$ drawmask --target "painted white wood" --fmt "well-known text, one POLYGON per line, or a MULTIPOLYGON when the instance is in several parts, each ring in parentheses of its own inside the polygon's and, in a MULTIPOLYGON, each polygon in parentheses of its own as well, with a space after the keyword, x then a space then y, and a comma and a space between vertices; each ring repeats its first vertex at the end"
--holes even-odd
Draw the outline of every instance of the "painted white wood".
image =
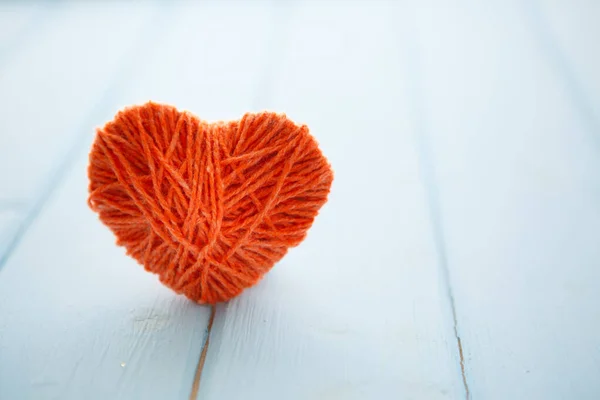
POLYGON ((209 311, 173 294, 114 245, 114 238, 86 206, 87 156, 83 153, 64 184, 0 272, 0 398, 40 399, 45 398, 76 399, 142 399, 187 398, 203 340, 209 311))
POLYGON ((15 44, 27 34, 27 30, 36 22, 35 18, 42 7, 39 3, 25 4, 19 4, 15 2, 2 2, 0 5, 0 61, 9 55, 3 53, 13 50, 15 44))
MULTIPOLYGON (((538 25, 536 31, 543 35, 542 40, 551 41, 555 45, 550 50, 550 56, 555 58, 554 63, 571 77, 565 83, 574 87, 570 88, 575 102, 580 103, 583 111, 591 114, 583 116, 594 120, 590 122, 595 129, 600 129, 600 64, 600 48, 598 44, 600 37, 600 2, 593 0, 579 0, 566 2, 558 0, 546 0, 533 2, 529 8, 532 18, 538 25), (563 60, 564 65, 559 64, 563 60)), ((597 131, 593 133, 600 136, 600 132, 597 131)))
POLYGON ((13 236, 18 228, 18 225, 23 215, 16 210, 10 209, 3 209, 0 203, 0 254, 2 254, 9 245, 13 236))
POLYGON ((303 2, 282 9, 271 83, 272 91, 257 100, 257 106, 286 112, 291 119, 308 124, 337 173, 329 202, 323 209, 304 243, 294 249, 257 285, 226 305, 218 306, 198 399, 384 399, 388 398, 451 399, 464 397, 456 343, 444 285, 439 272, 414 143, 414 131, 407 114, 405 71, 401 51, 406 38, 395 31, 398 20, 393 5, 380 2, 303 2))
MULTIPOLYGON (((127 3, 76 2, 62 5, 49 5, 45 7, 45 15, 39 17, 45 23, 23 47, 5 62, 0 72, 0 130, 0 171, 0 196, 31 203, 47 183, 48 178, 67 155, 75 140, 89 130, 90 114, 112 93, 107 92, 123 65, 123 61, 139 38, 144 25, 156 11, 157 6, 153 3, 134 5, 127 3)), ((101 124, 103 115, 92 115, 96 124, 101 124)))
POLYGON ((424 133, 428 136, 436 175, 451 283, 456 303, 459 333, 463 342, 468 382, 473 399, 596 399, 600 397, 600 267, 600 247, 597 240, 600 227, 600 151, 587 124, 529 24, 530 20, 517 2, 486 2, 466 1, 449 3, 433 2, 415 4, 410 19, 415 21, 414 39, 417 56, 412 79, 420 89, 419 105, 424 133))
MULTIPOLYGON (((191 110, 206 119, 237 118, 251 106, 262 71, 267 39, 273 21, 270 3, 255 2, 232 9, 227 4, 183 2, 163 10, 154 28, 161 34, 149 31, 148 36, 160 38, 142 54, 128 55, 117 47, 104 56, 132 65, 116 80, 122 84, 98 111, 80 124, 89 134, 64 182, 60 182, 48 202, 0 271, 0 398, 121 399, 185 399, 189 397, 208 322, 209 308, 196 305, 163 287, 156 278, 124 254, 124 250, 115 246, 113 236, 87 207, 87 153, 96 126, 126 105, 150 100, 163 101, 191 110)), ((45 131, 29 132, 34 139, 61 135, 57 124, 45 131)), ((92 89, 85 109, 81 104, 82 115, 89 115, 89 108, 98 97, 92 89)), ((57 104, 73 101, 69 94, 48 105, 51 109, 57 104)), ((70 26, 70 35, 80 34, 81 26, 70 26)), ((29 93, 36 93, 34 86, 27 86, 29 93)), ((66 9, 69 14, 83 12, 66 9)), ((23 78, 15 72, 15 79, 23 78)), ((23 105, 16 111, 23 112, 23 105)))
POLYGON ((119 107, 135 104, 141 104, 150 100, 171 104, 182 110, 186 108, 204 120, 237 119, 252 108, 252 104, 261 83, 262 76, 268 65, 268 46, 275 18, 273 1, 254 1, 250 4, 239 4, 235 7, 223 2, 181 2, 177 8, 177 18, 172 21, 169 29, 161 39, 160 47, 151 52, 144 65, 138 65, 134 79, 128 84, 118 101, 119 107))
MULTIPOLYGON (((144 31, 156 8, 151 4, 68 4, 48 9, 50 18, 36 37, 6 61, 0 77, 0 256, 24 214, 2 204, 28 204, 38 196, 50 171, 58 167, 77 137, 90 132, 75 164, 0 271, 0 398, 123 399, 188 398, 204 337, 209 311, 171 293, 114 245, 114 239, 86 207, 86 151, 94 129, 124 105, 154 99, 186 108, 207 119, 238 118, 246 109, 272 108, 308 124, 337 171, 332 195, 303 244, 294 250, 256 287, 218 309, 198 399, 465 398, 446 287, 432 231, 430 193, 442 230, 470 392, 473 399, 594 399, 600 397, 600 327, 599 300, 600 157, 593 127, 570 85, 574 79, 555 66, 522 4, 502 2, 414 2, 412 8, 380 2, 343 4, 333 1, 277 5, 252 2, 232 8, 228 4, 184 2, 161 10, 154 30, 144 31), (148 33, 153 45, 130 52, 142 32, 148 33)), ((596 3, 542 2, 539 10, 598 118, 598 104, 596 3)), ((0 13, 0 44, 27 23, 23 16, 3 26, 0 13)))

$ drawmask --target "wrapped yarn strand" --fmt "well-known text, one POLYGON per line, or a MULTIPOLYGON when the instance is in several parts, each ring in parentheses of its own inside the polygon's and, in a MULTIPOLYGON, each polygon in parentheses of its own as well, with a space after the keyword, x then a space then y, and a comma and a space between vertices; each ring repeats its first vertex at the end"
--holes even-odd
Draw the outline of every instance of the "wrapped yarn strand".
POLYGON ((150 102, 143 105, 127 107, 97 132, 89 157, 89 205, 117 238, 117 244, 121 246, 148 271, 157 274, 163 284, 197 302, 211 304, 231 299, 259 281, 286 253, 289 248, 299 245, 305 237, 320 209, 326 202, 333 179, 332 169, 305 125, 297 125, 283 114, 269 112, 247 113, 238 121, 208 123, 185 111, 181 112, 171 106, 150 102))

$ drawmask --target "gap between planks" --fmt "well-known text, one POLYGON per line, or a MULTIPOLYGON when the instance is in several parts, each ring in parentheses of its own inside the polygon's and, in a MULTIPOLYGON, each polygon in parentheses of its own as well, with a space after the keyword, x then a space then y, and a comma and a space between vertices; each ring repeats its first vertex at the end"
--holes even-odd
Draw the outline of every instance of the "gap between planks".
MULTIPOLYGON (((164 3, 160 3, 153 15, 140 31, 139 35, 132 47, 131 56, 124 61, 107 85, 106 89, 99 99, 96 106, 92 109, 85 119, 85 125, 77 130, 87 132, 92 122, 98 120, 99 117, 105 114, 113 107, 114 99, 118 97, 129 77, 136 72, 134 64, 139 55, 146 52, 157 36, 164 33, 164 27, 171 14, 173 7, 167 7, 166 13, 164 3)), ((45 205, 60 185, 83 150, 88 135, 75 135, 73 143, 60 158, 58 164, 46 179, 47 184, 42 188, 30 206, 15 233, 9 241, 5 251, 0 256, 0 272, 10 258, 33 223, 41 213, 45 205)))
POLYGON ((552 30, 552 28, 545 15, 539 0, 534 0, 529 2, 524 2, 521 5, 527 24, 543 53, 547 59, 547 63, 553 67, 557 75, 564 81, 565 87, 571 98, 572 102, 593 135, 592 139, 600 146, 600 138, 596 133, 600 132, 600 121, 596 118, 593 104, 587 92, 585 86, 578 77, 574 67, 561 47, 552 30))
MULTIPOLYGON (((272 1, 272 10, 273 14, 271 27, 272 33, 269 37, 266 52, 265 62, 263 66, 261 75, 257 79, 257 88, 255 96, 252 103, 254 108, 265 108, 271 95, 272 89, 273 75, 277 72, 275 60, 282 58, 275 55, 281 55, 288 37, 287 23, 290 19, 293 5, 289 3, 282 5, 278 2, 272 1)), ((214 304, 211 308, 211 313, 206 333, 206 339, 199 358, 190 394, 189 400, 196 400, 199 392, 202 374, 209 347, 212 328, 216 312, 216 307, 214 304)))
POLYGON ((198 395, 202 373, 204 366, 210 342, 210 337, 215 316, 216 312, 216 306, 212 305, 211 308, 211 313, 208 326, 206 332, 206 339, 202 351, 200 355, 195 374, 189 399, 192 400, 196 400, 198 395))
POLYGON ((414 126, 414 142, 429 215, 433 238, 433 242, 437 255, 437 264, 442 276, 442 280, 448 301, 452 319, 452 325, 457 347, 462 383, 466 400, 471 400, 471 395, 466 372, 462 341, 460 335, 454 295, 451 283, 450 272, 447 255, 447 247, 444 235, 444 229, 442 221, 440 200, 435 165, 431 151, 426 123, 425 106, 421 84, 423 78, 420 72, 420 56, 418 48, 416 29, 414 22, 409 22, 412 33, 411 39, 407 45, 406 62, 408 80, 407 91, 409 110, 414 126))

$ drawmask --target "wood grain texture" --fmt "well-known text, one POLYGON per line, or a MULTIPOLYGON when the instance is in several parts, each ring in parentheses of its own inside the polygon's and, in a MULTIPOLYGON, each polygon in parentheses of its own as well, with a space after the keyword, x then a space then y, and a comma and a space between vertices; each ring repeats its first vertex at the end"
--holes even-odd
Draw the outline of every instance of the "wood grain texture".
POLYGON ((132 74, 127 68, 138 55, 129 53, 143 42, 151 40, 146 31, 156 25, 151 16, 163 11, 154 4, 133 8, 129 5, 102 8, 95 4, 70 4, 59 7, 52 3, 45 3, 37 9, 34 20, 22 35, 30 40, 18 39, 18 51, 8 51, 8 58, 0 76, 0 104, 5 112, 0 117, 0 125, 3 133, 0 137, 0 166, 4 172, 0 176, 0 183, 3 189, 0 195, 0 204, 17 204, 23 209, 22 218, 13 236, 0 254, 0 270, 6 262, 11 252, 18 244, 76 158, 90 125, 98 123, 109 116, 109 110, 124 83, 118 80, 132 74), (128 36, 121 38, 116 34, 105 34, 106 26, 125 24, 126 28, 119 32, 128 36), (101 57, 95 57, 102 51, 108 53, 101 57))
POLYGON ((282 2, 124 2, 0 3, 0 368, 0 399, 245 399, 596 399, 600 397, 600 282, 598 234, 600 227, 600 81, 598 77, 598 4, 592 1, 482 2, 473 1, 343 2, 333 0, 282 2), (331 196, 305 241, 273 269, 259 285, 228 304, 218 307, 205 360, 201 360, 211 311, 173 294, 114 245, 114 238, 85 205, 87 153, 94 129, 124 106, 149 100, 168 102, 208 120, 238 118, 247 110, 272 109, 308 124, 337 172, 331 196), (464 375, 457 339, 462 339, 464 375))
MULTIPOLYGON (((149 100, 168 102, 193 111, 205 119, 237 118, 250 107, 264 63, 262 55, 272 19, 270 3, 257 3, 229 12, 227 5, 181 3, 160 11, 158 20, 140 10, 141 25, 154 27, 148 32, 140 31, 153 43, 131 53, 111 54, 121 47, 107 49, 109 59, 120 59, 119 75, 110 83, 89 83, 86 79, 107 79, 107 73, 80 78, 90 91, 89 105, 98 100, 93 89, 102 86, 108 87, 108 94, 101 95, 102 105, 92 112, 75 103, 70 94, 56 99, 50 108, 63 103, 82 108, 88 119, 82 122, 84 139, 65 181, 60 180, 10 256, 0 272, 0 398, 121 399, 187 399, 191 392, 210 314, 209 308, 197 306, 167 289, 114 245, 114 238, 87 207, 87 154, 94 128, 126 105, 149 100)), ((47 131, 31 131, 32 138, 62 134, 59 121, 51 120, 47 131)), ((31 93, 44 92, 32 82, 20 88, 31 93)), ((71 16, 80 14, 67 5, 64 12, 71 16)), ((70 25, 71 35, 83 28, 70 25)), ((25 79, 15 72, 14 79, 25 79)), ((60 20, 68 24, 71 17, 60 20)))
POLYGON ((488 2, 462 1, 449 6, 436 1, 416 4, 410 17, 415 23, 416 65, 411 80, 418 82, 424 129, 429 139, 438 188, 441 220, 446 244, 451 283, 455 296, 459 333, 463 341, 467 374, 473 399, 594 399, 600 397, 600 382, 597 378, 600 366, 600 280, 598 234, 600 227, 600 157, 590 129, 564 82, 564 77, 548 60, 546 52, 533 32, 529 18, 517 2, 488 2))
MULTIPOLYGON (((208 312, 173 295, 114 246, 114 239, 86 206, 87 179, 86 174, 87 154, 80 148, 78 161, 66 182, 58 182, 57 192, 19 244, 0 273, 0 398, 125 398, 187 398, 198 356, 202 346, 208 312)), ((39 175, 49 172, 38 169, 43 161, 57 163, 58 154, 44 144, 54 138, 56 145, 66 146, 73 138, 65 137, 63 128, 73 129, 67 124, 87 115, 88 142, 92 137, 94 120, 103 110, 89 117, 91 105, 100 100, 110 103, 116 99, 98 99, 99 93, 109 85, 110 70, 92 68, 92 51, 107 51, 106 59, 121 64, 127 61, 126 49, 109 43, 119 35, 104 35, 105 27, 126 22, 126 16, 109 9, 71 5, 52 17, 60 27, 51 25, 46 36, 57 40, 60 49, 62 41, 74 37, 91 47, 86 73, 65 75, 68 90, 60 92, 47 81, 47 94, 56 96, 46 109, 34 102, 35 107, 47 112, 46 129, 18 131, 12 136, 13 142, 24 146, 36 143, 35 147, 2 147, 3 151, 12 151, 15 157, 46 157, 32 168, 39 175), (60 113, 61 107, 75 111, 72 115, 60 113), (86 87, 91 97, 79 105, 80 97, 86 97, 86 87), (52 35, 59 31, 59 40, 52 35), (85 21, 93 15, 94 21, 85 21)), ((11 89, 14 80, 23 82, 19 89, 30 94, 44 94, 44 86, 27 74, 28 68, 41 75, 40 69, 30 65, 34 56, 30 55, 19 69, 12 70, 11 79, 4 81, 11 89)), ((150 15, 144 6, 130 16, 130 44, 150 15)), ((69 72, 72 60, 65 57, 54 61, 56 72, 63 67, 69 72)), ((35 186, 26 169, 14 178, 23 179, 25 185, 35 186)), ((52 51, 52 41, 40 47, 41 54, 52 51)), ((18 198, 21 192, 13 187, 6 191, 18 198)), ((1 122, 12 133, 10 119, 1 122)), ((22 112, 27 108, 13 106, 17 111, 22 112)))
POLYGON ((330 199, 303 244, 290 252, 260 283, 226 305, 218 306, 198 399, 285 399, 456 398, 464 397, 457 350, 446 292, 439 272, 414 143, 414 131, 407 114, 405 79, 401 50, 405 37, 395 31, 396 18, 393 3, 341 3, 333 1, 296 3, 281 11, 289 19, 282 25, 269 97, 258 99, 258 106, 284 109, 290 118, 307 123, 334 167, 336 175, 330 199))
POLYGON ((123 399, 150 398, 186 398, 203 341, 203 334, 208 318, 208 311, 174 295, 114 245, 114 238, 97 220, 86 205, 86 155, 82 155, 56 197, 51 200, 42 216, 35 223, 0 274, 0 398, 123 399))

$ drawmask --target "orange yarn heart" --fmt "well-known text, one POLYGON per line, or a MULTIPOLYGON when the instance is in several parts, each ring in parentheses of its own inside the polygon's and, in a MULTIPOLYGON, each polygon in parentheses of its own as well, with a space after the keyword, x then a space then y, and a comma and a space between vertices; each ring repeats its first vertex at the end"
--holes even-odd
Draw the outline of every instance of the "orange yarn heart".
POLYGON ((305 126, 296 125, 285 116, 273 113, 245 114, 240 121, 209 123, 200 120, 189 112, 180 112, 173 107, 150 102, 141 106, 128 107, 98 131, 90 153, 89 178, 89 205, 117 237, 117 243, 149 271, 159 275, 161 282, 194 301, 212 304, 230 299, 256 283, 269 269, 285 255, 289 247, 298 245, 304 238, 320 208, 326 202, 333 178, 332 170, 305 126))

